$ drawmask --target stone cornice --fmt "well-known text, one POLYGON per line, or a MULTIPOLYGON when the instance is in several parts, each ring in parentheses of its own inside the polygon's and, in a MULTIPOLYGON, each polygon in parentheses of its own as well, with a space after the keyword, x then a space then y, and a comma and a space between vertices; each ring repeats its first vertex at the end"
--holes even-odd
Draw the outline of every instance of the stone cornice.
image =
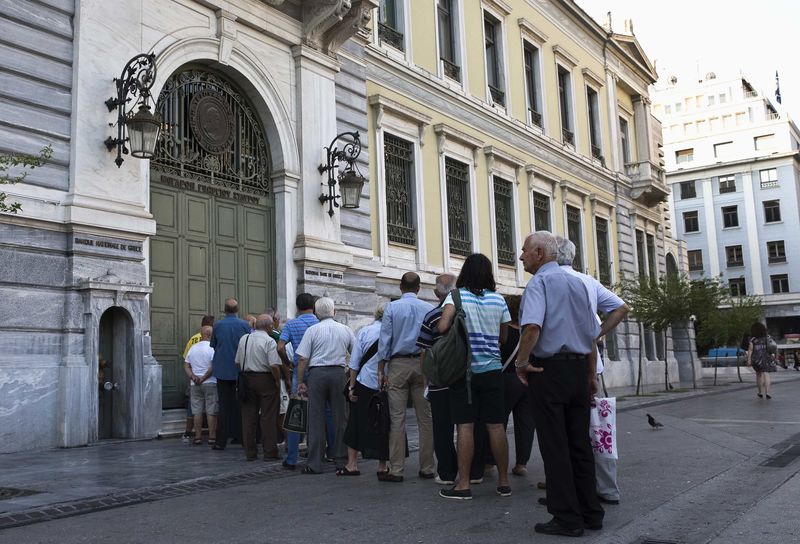
POLYGON ((588 68, 583 68, 581 71, 583 75, 586 80, 600 88, 604 86, 603 78, 598 75, 588 68))
MULTIPOLYGON (((369 105, 379 110, 388 111, 397 116, 402 117, 413 122, 418 125, 429 125, 433 119, 429 116, 417 111, 412 108, 379 94, 373 94, 368 99, 369 105)), ((378 115, 382 117, 382 111, 379 111, 378 115)), ((380 127, 382 123, 380 121, 376 124, 380 127)))
POLYGON ((495 10, 500 13, 504 17, 509 15, 512 11, 512 7, 502 0, 482 0, 483 4, 495 10))
POLYGON ((520 30, 524 37, 528 38, 531 41, 540 46, 541 46, 548 41, 549 37, 535 26, 527 19, 523 17, 517 19, 520 30))
POLYGON ((556 59, 567 65, 573 70, 579 63, 579 61, 562 47, 556 44, 552 46, 552 50, 554 55, 555 55, 556 59))
POLYGON ((459 142, 475 150, 483 147, 485 143, 481 140, 473 137, 459 130, 453 128, 443 123, 434 125, 434 132, 439 136, 450 140, 459 142))

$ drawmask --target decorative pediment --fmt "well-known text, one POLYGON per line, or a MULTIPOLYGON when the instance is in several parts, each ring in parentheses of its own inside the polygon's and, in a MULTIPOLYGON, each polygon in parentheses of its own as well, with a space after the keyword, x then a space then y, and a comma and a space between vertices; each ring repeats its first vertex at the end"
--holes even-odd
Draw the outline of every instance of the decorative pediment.
POLYGON ((378 0, 306 0, 303 5, 304 42, 308 45, 324 52, 332 55, 350 38, 360 32, 367 34, 373 10, 378 6, 378 0))
POLYGON ((656 70, 649 59, 635 36, 615 33, 611 37, 629 57, 641 66, 645 68, 651 77, 657 78, 656 70))

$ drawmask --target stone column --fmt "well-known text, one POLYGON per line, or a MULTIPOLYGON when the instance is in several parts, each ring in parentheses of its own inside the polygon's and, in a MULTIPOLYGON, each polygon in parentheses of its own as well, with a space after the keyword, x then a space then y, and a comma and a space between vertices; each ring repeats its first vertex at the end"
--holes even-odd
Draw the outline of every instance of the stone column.
POLYGON ((650 144, 649 101, 646 97, 639 95, 633 98, 634 114, 634 126, 636 137, 637 161, 642 162, 649 161, 651 156, 650 144))

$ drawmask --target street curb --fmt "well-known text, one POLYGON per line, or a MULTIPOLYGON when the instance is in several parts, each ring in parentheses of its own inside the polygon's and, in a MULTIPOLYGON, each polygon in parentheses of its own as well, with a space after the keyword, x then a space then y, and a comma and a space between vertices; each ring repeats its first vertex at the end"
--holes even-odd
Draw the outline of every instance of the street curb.
MULTIPOLYGON (((743 383, 732 386, 710 386, 718 389, 703 389, 695 392, 684 394, 679 394, 670 398, 662 398, 642 401, 632 405, 624 405, 625 401, 617 404, 617 413, 632 411, 643 408, 661 405, 691 399, 707 396, 713 396, 753 388, 755 384, 751 383, 743 383)), ((773 386, 789 382, 800 381, 800 376, 784 379, 778 382, 774 382, 773 386)), ((636 398, 635 395, 630 395, 630 398, 636 398)))

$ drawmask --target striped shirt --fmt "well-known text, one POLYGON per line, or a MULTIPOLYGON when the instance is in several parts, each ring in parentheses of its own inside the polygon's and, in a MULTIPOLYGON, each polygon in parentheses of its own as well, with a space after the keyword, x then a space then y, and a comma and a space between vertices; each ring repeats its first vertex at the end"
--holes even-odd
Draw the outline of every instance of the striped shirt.
POLYGON ((319 323, 318 318, 313 314, 300 314, 295 318, 288 321, 285 325, 280 335, 279 339, 290 345, 294 351, 293 361, 293 365, 297 366, 299 359, 297 352, 299 346, 307 329, 313 325, 319 323))
MULTIPOLYGON (((502 369, 499 341, 500 325, 511 321, 509 310, 503 296, 493 291, 485 290, 482 296, 477 296, 462 287, 459 291, 461 295, 462 305, 466 318, 465 320, 472 354, 472 373, 481 373, 502 369)), ((453 305, 452 295, 448 295, 442 306, 453 305)))

